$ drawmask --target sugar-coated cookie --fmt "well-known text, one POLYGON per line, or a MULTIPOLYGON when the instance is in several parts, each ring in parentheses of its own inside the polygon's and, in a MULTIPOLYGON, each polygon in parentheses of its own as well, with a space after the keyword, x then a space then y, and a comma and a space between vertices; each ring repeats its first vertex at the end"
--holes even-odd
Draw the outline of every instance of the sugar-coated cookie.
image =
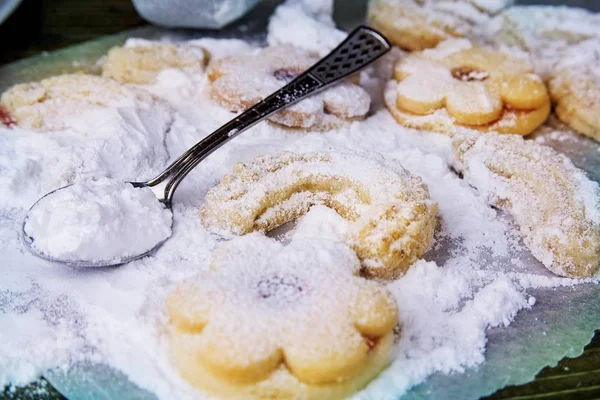
POLYGON ((533 71, 531 64, 525 59, 513 57, 505 52, 487 50, 473 45, 467 39, 456 39, 441 43, 438 47, 402 57, 395 63, 393 79, 387 84, 384 95, 387 108, 400 124, 410 127, 448 133, 461 126, 479 130, 511 134, 526 135, 532 132, 546 120, 550 112, 550 101, 545 84, 533 71))
POLYGON ((147 84, 154 83, 158 74, 165 69, 173 68, 195 73, 202 73, 208 60, 208 52, 202 47, 194 44, 157 42, 140 39, 130 39, 124 47, 113 47, 108 53, 102 67, 102 75, 124 83, 147 84))
MULTIPOLYGON (((314 64, 319 58, 310 53, 292 46, 277 46, 257 50, 253 53, 219 59, 209 65, 208 77, 211 82, 211 97, 221 106, 235 112, 242 111, 257 103, 289 82, 314 64)), ((339 84, 319 94, 314 95, 270 117, 271 121, 288 127, 326 130, 337 126, 346 121, 364 118, 369 110, 371 100, 368 93, 358 85, 348 81, 339 84)))
POLYGON ((592 181, 567 158, 550 148, 514 135, 483 134, 463 132, 453 136, 453 146, 457 170, 463 173, 465 180, 479 191, 492 204, 508 211, 513 217, 523 235, 525 243, 535 257, 556 275, 576 278, 593 276, 600 268, 600 189, 597 182, 592 181))
POLYGON ((20 127, 39 131, 64 129, 68 125, 66 119, 71 116, 78 116, 90 110, 107 107, 123 107, 150 108, 159 101, 145 90, 121 84, 111 79, 91 75, 77 74, 69 74, 49 78, 38 82, 19 84, 14 86, 1 95, 0 104, 5 110, 9 118, 20 127))
POLYGON ((391 294, 380 284, 359 277, 360 264, 353 251, 342 243, 323 240, 293 240, 287 247, 260 234, 251 234, 221 244, 214 253, 211 269, 179 285, 168 299, 172 359, 183 377, 198 388, 220 398, 335 399, 343 398, 362 388, 388 364, 393 328, 397 322, 397 306, 391 294))
POLYGON ((558 117, 578 132, 600 142, 600 39, 593 39, 574 47, 565 53, 563 61, 559 63, 552 75, 549 84, 550 95, 555 106, 555 111, 558 117))
POLYGON ((592 38, 600 38, 600 15, 581 8, 562 6, 514 6, 503 11, 484 27, 481 33, 481 38, 491 43, 525 51, 530 55, 537 73, 546 81, 553 71, 556 63, 564 59, 563 52, 572 46, 592 38))
POLYGON ((368 18, 371 25, 382 32, 392 43, 406 50, 415 51, 435 47, 442 41, 455 38, 469 37, 475 28, 489 23, 492 16, 514 3, 514 0, 499 0, 493 1, 475 0, 373 0, 369 4, 368 18))
POLYGON ((223 177, 220 184, 209 191, 200 212, 202 222, 209 230, 226 235, 240 235, 254 231, 269 231, 306 213, 312 205, 323 204, 333 209, 342 217, 351 222, 349 231, 344 239, 356 252, 363 265, 363 273, 368 276, 390 279, 403 274, 407 268, 425 253, 431 244, 436 224, 437 204, 430 199, 427 188, 418 177, 412 175, 397 162, 386 160, 374 154, 366 155, 343 149, 321 153, 296 154, 288 152, 257 158, 253 161, 237 164, 231 174, 223 177))

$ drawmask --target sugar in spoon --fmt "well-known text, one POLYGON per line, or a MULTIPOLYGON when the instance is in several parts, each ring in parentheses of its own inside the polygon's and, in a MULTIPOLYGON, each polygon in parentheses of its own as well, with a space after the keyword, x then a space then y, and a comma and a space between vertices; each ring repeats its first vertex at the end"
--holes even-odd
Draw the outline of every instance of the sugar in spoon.
MULTIPOLYGON (((305 98, 325 89, 365 67, 389 51, 391 46, 382 34, 368 27, 362 26, 353 30, 341 44, 310 68, 283 87, 216 130, 184 153, 156 177, 145 182, 130 182, 135 188, 150 188, 157 198, 167 209, 171 210, 174 194, 178 186, 189 173, 202 161, 220 147, 246 130, 277 112, 305 98)), ((47 194, 37 201, 29 210, 22 227, 22 237, 25 247, 34 255, 46 260, 72 267, 103 267, 120 265, 149 255, 164 243, 168 238, 156 243, 149 251, 124 257, 104 260, 83 260, 59 259, 39 251, 34 245, 36 239, 27 233, 25 227, 31 213, 42 200, 47 201, 58 192, 70 186, 65 186, 47 194)))

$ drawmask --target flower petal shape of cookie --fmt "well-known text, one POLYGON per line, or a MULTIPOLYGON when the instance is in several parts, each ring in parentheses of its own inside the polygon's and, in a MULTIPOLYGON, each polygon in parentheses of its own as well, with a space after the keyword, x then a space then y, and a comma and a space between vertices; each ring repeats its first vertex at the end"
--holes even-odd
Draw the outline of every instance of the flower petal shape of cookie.
POLYGON ((235 165, 232 174, 224 176, 220 184, 210 190, 200 211, 202 223, 208 230, 225 235, 240 235, 255 231, 269 231, 304 214, 314 205, 323 204, 333 209, 350 223, 350 228, 343 239, 355 250, 363 265, 363 273, 367 276, 392 279, 402 274, 427 251, 431 243, 436 224, 437 204, 430 199, 427 188, 418 177, 412 175, 397 162, 389 161, 375 154, 365 155, 341 148, 331 152, 299 154, 286 152, 272 156, 259 157, 252 161, 235 165))
POLYGON ((103 76, 114 79, 123 83, 148 84, 154 83, 159 73, 164 70, 170 68, 183 70, 188 72, 203 73, 208 59, 208 52, 203 48, 193 44, 157 42, 140 39, 130 40, 122 47, 113 47, 108 53, 102 67, 103 76))
POLYGON ((372 0, 369 5, 368 16, 370 25, 382 32, 393 44, 410 51, 417 51, 435 47, 441 42, 448 39, 470 37, 475 28, 489 23, 491 17, 515 2, 511 0, 502 0, 493 2, 477 0, 451 0, 447 1, 429 0, 372 0))
MULTIPOLYGON (((251 54, 227 57, 214 61, 209 65, 208 76, 211 86, 212 98, 220 105, 234 112, 242 111, 252 106, 279 89, 314 64, 319 59, 308 52, 291 46, 277 46, 258 50, 251 54)), ((288 127, 327 130, 337 126, 346 121, 361 119, 369 112, 371 99, 368 93, 357 84, 345 81, 319 94, 314 95, 271 116, 269 120, 288 127)))
POLYGON ((567 157, 556 152, 550 148, 514 135, 483 134, 462 132, 452 138, 457 170, 463 173, 465 180, 484 195, 491 204, 507 211, 512 215, 524 238, 524 242, 536 258, 555 274, 573 278, 590 277, 600 269, 600 189, 597 183, 588 179, 585 173, 575 167, 567 157))
POLYGON ((546 120, 550 112, 550 101, 545 84, 534 72, 529 62, 498 51, 491 51, 474 46, 464 38, 441 43, 437 48, 409 55, 398 60, 394 68, 394 77, 387 85, 385 91, 386 106, 400 124, 410 127, 449 133, 459 126, 485 131, 523 135, 530 134, 546 120))
POLYGON ((49 78, 42 81, 15 85, 1 95, 0 104, 15 123, 21 127, 38 131, 51 131, 65 129, 68 124, 66 120, 71 116, 77 116, 94 109, 109 107, 123 108, 152 109, 159 103, 162 108, 171 109, 165 104, 146 91, 135 87, 123 85, 111 79, 91 75, 77 74, 68 74, 49 78))
POLYGON ((552 74, 549 84, 549 88, 552 100, 555 106, 555 112, 559 118, 581 134, 600 142, 600 73, 600 40, 596 39, 585 42, 571 49, 566 53, 563 61, 552 74))
POLYGON ((211 269, 179 285, 168 299, 168 311, 171 323, 171 353, 175 364, 182 376, 197 387, 221 398, 276 398, 331 399, 344 397, 361 388, 387 366, 393 328, 397 322, 397 306, 391 294, 380 284, 358 277, 360 264, 353 251, 342 243, 318 240, 296 240, 286 247, 260 234, 251 234, 221 244, 214 253, 211 269))

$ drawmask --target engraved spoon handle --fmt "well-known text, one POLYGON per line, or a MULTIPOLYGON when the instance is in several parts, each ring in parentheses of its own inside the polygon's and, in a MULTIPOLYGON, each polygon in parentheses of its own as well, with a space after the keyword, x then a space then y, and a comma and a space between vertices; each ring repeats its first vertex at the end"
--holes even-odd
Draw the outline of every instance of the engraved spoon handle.
POLYGON ((391 46, 383 35, 368 27, 362 26, 354 30, 349 35, 342 43, 326 56, 291 82, 213 132, 184 153, 158 176, 150 181, 142 183, 133 183, 137 186, 159 186, 162 193, 162 200, 166 205, 170 206, 176 188, 192 169, 213 152, 227 142, 259 122, 284 108, 289 106, 317 92, 322 90, 368 65, 390 50, 391 46))

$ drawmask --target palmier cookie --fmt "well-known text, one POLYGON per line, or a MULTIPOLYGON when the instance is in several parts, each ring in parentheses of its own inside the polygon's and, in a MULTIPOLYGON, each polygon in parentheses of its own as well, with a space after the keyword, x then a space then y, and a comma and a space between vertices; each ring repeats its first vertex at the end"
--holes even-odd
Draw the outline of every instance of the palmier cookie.
POLYGON ((364 276, 392 279, 402 274, 427 251, 431 243, 436 224, 437 204, 430 199, 427 187, 418 177, 412 175, 397 162, 387 161, 380 156, 359 154, 346 150, 339 149, 325 153, 296 154, 287 152, 271 156, 259 157, 252 161, 235 165, 232 175, 225 175, 220 184, 209 191, 200 212, 203 225, 211 231, 225 235, 240 235, 255 231, 269 231, 306 213, 312 205, 323 204, 333 209, 341 216, 351 222, 344 239, 356 252, 362 263, 364 276))
POLYGON ((473 186, 493 205, 508 211, 513 217, 523 235, 525 244, 536 258, 555 274, 571 278, 589 277, 597 273, 600 266, 600 189, 597 183, 588 179, 585 173, 573 166, 569 159, 550 148, 514 135, 483 134, 463 132, 452 137, 457 170, 461 172, 468 183, 473 186))
MULTIPOLYGON (((235 112, 244 111, 289 82, 314 64, 318 58, 303 50, 290 46, 277 46, 257 50, 253 53, 222 58, 211 63, 208 70, 212 98, 221 106, 235 112)), ((269 117, 270 121, 292 128, 307 128, 319 130, 326 130, 338 126, 345 121, 363 119, 369 110, 371 99, 367 92, 356 84, 347 81, 339 84, 319 94, 314 95, 269 117)))
POLYGON ((111 79, 91 75, 77 74, 68 74, 49 78, 41 81, 16 85, 3 93, 0 99, 0 106, 4 109, 8 119, 18 126, 28 129, 43 131, 65 129, 68 125, 68 117, 78 116, 88 111, 100 108, 111 107, 119 107, 151 109, 161 102, 148 92, 139 88, 123 85, 111 79))
POLYGON ((487 50, 474 46, 464 38, 441 43, 437 48, 409 55, 398 60, 394 67, 394 77, 387 85, 384 93, 386 106, 400 124, 414 128, 450 133, 460 126, 479 130, 511 134, 526 135, 532 132, 546 120, 550 112, 550 101, 545 84, 534 72, 528 61, 512 57, 506 53, 487 50))
POLYGON ((301 399, 342 399, 363 387, 388 365, 392 341, 392 331, 397 322, 397 306, 391 294, 380 284, 358 277, 360 264, 353 251, 342 243, 322 240, 299 240, 285 246, 256 232, 221 244, 214 253, 211 269, 179 285, 167 300, 172 358, 180 374, 196 387, 220 398, 301 399))
POLYGON ((514 3, 514 0, 501 0, 492 2, 483 0, 451 0, 447 1, 429 0, 372 0, 369 5, 368 18, 370 25, 381 31, 393 44, 410 51, 417 51, 434 47, 444 40, 467 37, 471 36, 475 28, 487 24, 492 16, 514 3))
POLYGON ((183 43, 171 43, 151 41, 140 39, 128 40, 124 47, 113 47, 108 53, 102 68, 102 75, 124 83, 147 84, 154 83, 158 74, 165 69, 173 68, 195 73, 203 73, 208 59, 208 54, 204 48, 198 45, 183 43))
POLYGON ((555 111, 558 117, 578 132, 600 142, 600 40, 596 39, 581 44, 567 51, 563 60, 552 74, 549 84, 549 88, 552 100, 555 106, 555 111))

